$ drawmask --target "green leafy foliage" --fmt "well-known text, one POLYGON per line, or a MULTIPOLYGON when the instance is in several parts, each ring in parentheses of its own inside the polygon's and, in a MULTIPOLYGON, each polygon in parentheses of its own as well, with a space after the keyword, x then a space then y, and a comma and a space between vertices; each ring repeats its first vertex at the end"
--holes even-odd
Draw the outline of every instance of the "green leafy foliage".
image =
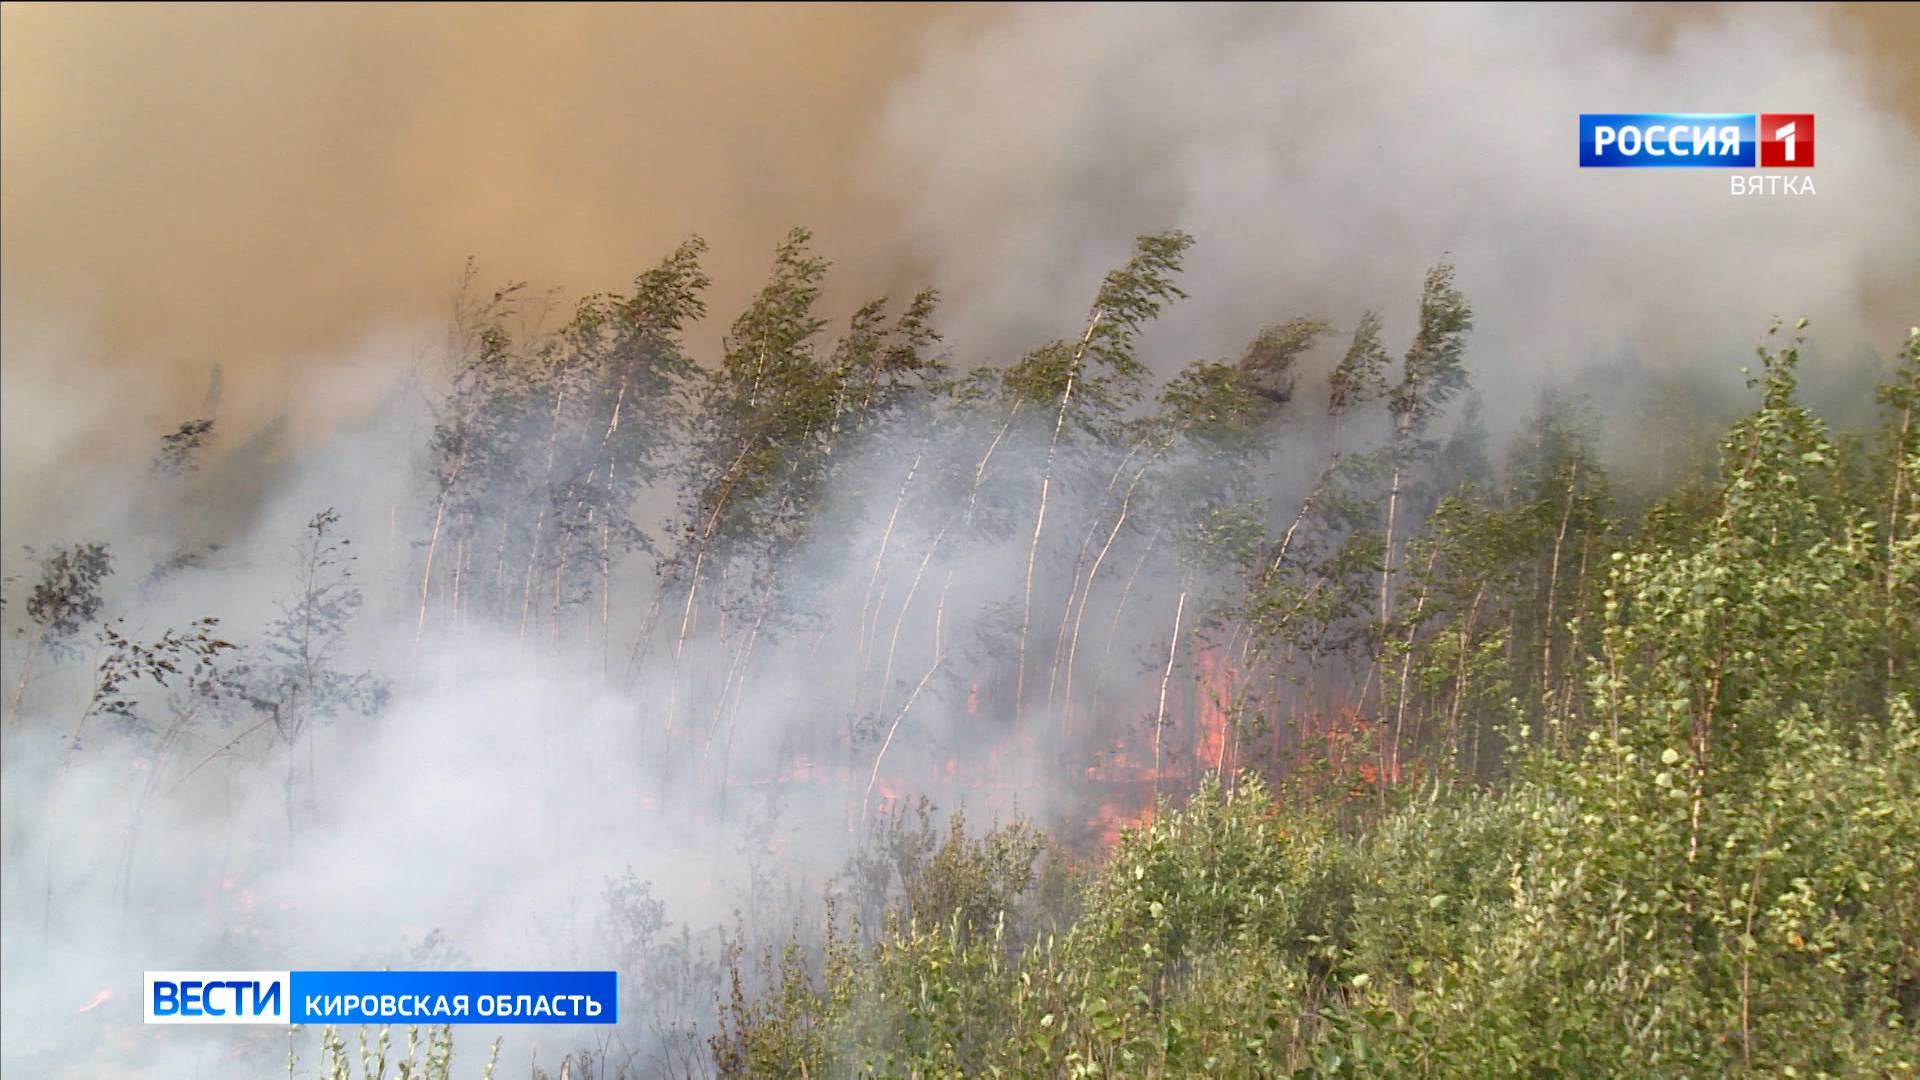
MULTIPOLYGON (((1517 454, 1508 497, 1468 488, 1443 500, 1407 549, 1419 571, 1397 609, 1388 661, 1405 660, 1408 750, 1433 767, 1364 819, 1271 791, 1258 775, 1204 782, 1181 807, 1165 801, 1079 885, 1070 920, 1019 941, 1008 932, 1033 879, 1005 872, 1006 842, 962 840, 896 831, 865 879, 948 881, 939 888, 881 887, 866 905, 890 904, 881 934, 837 936, 817 969, 795 943, 759 1001, 736 990, 720 1071, 875 1076, 1913 1075, 1920 1053, 1920 737, 1907 658, 1914 645, 1913 353, 1883 400, 1892 416, 1875 483, 1848 474, 1844 448, 1794 396, 1798 343, 1761 352, 1757 408, 1726 434, 1719 485, 1654 509, 1639 531, 1609 521, 1606 484, 1566 406, 1550 400, 1517 454), (1467 721, 1504 731, 1504 778, 1480 785, 1467 721), (1661 520, 1685 507, 1707 520, 1677 531, 1661 520)), ((1190 407, 1223 372, 1200 369, 1176 399, 1190 407)))
MULTIPOLYGON (((453 1038, 450 1027, 407 1028, 404 1047, 394 1047, 392 1028, 381 1027, 370 1036, 367 1028, 359 1029, 355 1048, 334 1028, 330 1026, 321 1031, 321 1080, 452 1080, 453 1038)), ((496 1040, 479 1075, 485 1080, 494 1078, 501 1044, 496 1040)), ((287 1060, 287 1076, 293 1077, 299 1064, 297 1056, 290 1051, 287 1060)))

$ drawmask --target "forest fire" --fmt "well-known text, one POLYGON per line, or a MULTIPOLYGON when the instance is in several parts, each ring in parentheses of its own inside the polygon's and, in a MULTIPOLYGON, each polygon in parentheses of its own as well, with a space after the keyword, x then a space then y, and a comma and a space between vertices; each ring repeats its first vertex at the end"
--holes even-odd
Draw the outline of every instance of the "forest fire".
POLYGON ((1111 851, 1124 833, 1150 825, 1153 819, 1153 812, 1151 802, 1144 808, 1128 808, 1109 802, 1101 804, 1098 810, 1098 834, 1100 850, 1104 852, 1111 851))
MULTIPOLYGON (((1124 831, 1151 823, 1156 797, 1185 795, 1207 773, 1233 767, 1236 760, 1234 721, 1240 673, 1223 645, 1195 637, 1174 667, 1164 721, 1157 732, 1146 722, 1109 726, 1110 736, 1089 749, 1086 735, 1053 753, 1078 778, 1073 825, 1097 852, 1109 850, 1124 831)), ((958 806, 974 802, 1018 808, 1023 788, 1020 776, 1044 756, 1038 731, 1013 729, 974 752, 953 748, 915 768, 911 746, 873 775, 869 796, 844 799, 845 827, 851 834, 897 810, 912 793, 921 793, 958 806)), ((728 788, 795 788, 837 793, 860 792, 870 779, 851 763, 826 764, 815 755, 795 755, 771 775, 732 777, 728 788)), ((1011 713, 1011 702, 989 697, 993 686, 1004 697, 1009 687, 977 677, 964 686, 964 715, 977 722, 1011 713)), ((1145 678, 1134 691, 1133 707, 1104 709, 1106 717, 1150 717, 1160 689, 1159 678, 1145 678)))
MULTIPOLYGON (((627 999, 583 1039, 578 1010, 509 1031, 498 1076, 1146 1075, 1449 1074, 1878 1074, 1911 1061, 1920 940, 1902 882, 1920 845, 1916 582, 1920 580, 1920 329, 1908 334, 1920 152, 1905 86, 1852 54, 1838 8, 1579 6, 1536 19, 1444 6, 980 6, 959 16, 888 10, 517 8, 446 20, 359 10, 6 6, 6 482, 0 701, 1 1074, 52 1078, 392 1073, 378 1035, 139 1025, 207 1019, 145 964, 613 972, 627 999), (1674 109, 1707 85, 1731 107, 1793 108, 1797 145, 1755 119, 1756 155, 1812 153, 1814 111, 1828 119, 1827 197, 1729 204, 1691 173, 1573 172, 1572 113, 1626 86, 1674 109), (1484 122, 1489 86, 1531 106, 1532 122, 1484 122)), ((491 1031, 432 1046, 433 1074, 479 1075, 491 1031)))
POLYGON ((1196 683, 1193 708, 1196 762, 1201 769, 1221 770, 1225 768, 1235 677, 1232 661, 1218 644, 1206 642, 1195 648, 1196 683))
POLYGON ((1165 721, 1158 732, 1125 731, 1100 750, 1083 771, 1094 806, 1090 823, 1102 851, 1110 850, 1124 831, 1151 824, 1155 801, 1161 795, 1178 796, 1191 789, 1206 772, 1227 769, 1232 735, 1236 669, 1222 645, 1201 639, 1191 646, 1180 693, 1170 697, 1165 721), (1155 740, 1161 745, 1156 769, 1155 740))

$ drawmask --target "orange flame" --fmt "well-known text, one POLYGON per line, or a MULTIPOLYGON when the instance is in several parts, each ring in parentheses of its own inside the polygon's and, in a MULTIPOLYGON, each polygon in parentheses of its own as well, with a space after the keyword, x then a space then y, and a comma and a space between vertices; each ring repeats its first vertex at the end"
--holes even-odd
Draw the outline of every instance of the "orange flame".
POLYGON ((1204 643, 1198 650, 1197 665, 1198 693, 1195 718, 1196 760, 1200 769, 1222 769, 1225 765, 1227 731, 1234 676, 1231 660, 1220 655, 1220 647, 1204 643))
POLYGON ((1099 809, 1099 842, 1103 852, 1112 851, 1124 832, 1151 824, 1153 813, 1151 805, 1130 814, 1120 807, 1112 803, 1103 803, 1099 809))

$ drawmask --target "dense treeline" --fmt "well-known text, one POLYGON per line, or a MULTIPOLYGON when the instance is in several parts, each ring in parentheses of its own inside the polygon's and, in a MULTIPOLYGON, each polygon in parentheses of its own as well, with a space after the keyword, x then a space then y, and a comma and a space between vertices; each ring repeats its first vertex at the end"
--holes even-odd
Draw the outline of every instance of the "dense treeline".
MULTIPOLYGON (((1410 671, 1382 668, 1401 636, 1412 526, 1484 464, 1472 424, 1441 439, 1444 410, 1468 385, 1463 357, 1471 314, 1444 265, 1427 277, 1404 358, 1389 357, 1379 316, 1365 315, 1313 401, 1294 401, 1304 358, 1335 331, 1321 320, 1295 319, 1264 330, 1236 362, 1197 361, 1153 393, 1137 338, 1165 304, 1176 300, 1184 234, 1151 235, 1100 287, 1080 332, 1003 366, 951 372, 936 352, 935 294, 922 292, 890 319, 883 300, 861 308, 830 348, 816 309, 825 266, 798 231, 777 252, 772 280, 732 326, 717 370, 693 365, 679 340, 683 324, 703 313, 698 241, 682 247, 624 296, 588 298, 562 330, 516 343, 500 317, 512 291, 475 310, 470 352, 435 427, 434 508, 420 573, 416 638, 473 618, 513 627, 521 638, 598 641, 609 678, 632 680, 654 660, 671 669, 657 763, 667 777, 685 765, 724 789, 740 708, 768 637, 853 635, 841 731, 823 747, 817 725, 803 725, 784 757, 842 758, 845 770, 878 776, 899 725, 928 681, 966 685, 1014 727, 1054 718, 1068 759, 1122 727, 1089 716, 1113 705, 1082 673, 1111 659, 1117 629, 1160 619, 1183 677, 1193 648, 1215 649, 1234 674, 1208 709, 1240 720, 1210 753, 1190 721, 1173 744, 1164 700, 1132 750, 1165 773, 1179 755, 1186 777, 1234 763, 1283 767, 1273 716, 1286 700, 1294 715, 1400 697, 1410 671), (621 595, 646 600, 646 615, 616 666, 612 613, 621 595), (1298 461, 1273 469, 1287 437, 1312 447, 1311 490, 1294 491, 1298 461), (654 588, 623 593, 615 575, 637 549, 654 570, 654 588), (648 529, 636 505, 672 506, 648 529), (998 594, 982 602, 970 579, 985 575, 998 594), (949 607, 957 574, 968 597, 949 607), (1084 653, 1104 625, 1099 658, 1084 653)), ((1555 433, 1533 455, 1540 498, 1551 498, 1552 470, 1571 467, 1580 513, 1554 551, 1582 545, 1597 526, 1593 480, 1577 475, 1584 448, 1561 409, 1541 421, 1555 433)), ((1570 665, 1543 648, 1542 693, 1563 684, 1570 665)), ((1377 735, 1370 745, 1390 774, 1401 768, 1399 743, 1377 735)), ((1582 587, 1570 565, 1559 590, 1582 587)))
POLYGON ((1295 779, 1208 781, 1187 804, 1127 836, 1063 909, 992 892, 998 882, 1027 887, 1031 848, 1011 859, 990 842, 922 875, 876 941, 833 934, 819 972, 790 953, 763 996, 733 1000, 713 1049, 723 1075, 1699 1075, 1749 1070, 1766 1075, 1910 1075, 1920 1064, 1920 752, 1911 666, 1920 596, 1919 447, 1911 421, 1920 375, 1919 335, 1882 396, 1889 422, 1874 444, 1836 439, 1794 399, 1797 345, 1761 352, 1758 408, 1725 436, 1718 478, 1667 496, 1630 529, 1594 513, 1598 469, 1569 443, 1498 498, 1468 482, 1443 501, 1407 550, 1416 564, 1380 648, 1389 686, 1382 698, 1409 763, 1423 763, 1356 815, 1295 779), (1501 783, 1462 783, 1463 711, 1507 733, 1501 783), (992 896, 996 903, 922 903, 930 878, 950 897, 992 896), (1553 566, 1571 550, 1590 572, 1556 584, 1553 566), (1538 664, 1497 662, 1516 639, 1538 650, 1538 664))
MULTIPOLYGON (((423 661, 482 635, 506 637, 553 675, 635 695, 643 759, 623 762, 664 802, 725 815, 742 775, 825 781, 867 843, 830 887, 823 927, 755 910, 716 957, 674 936, 644 881, 616 880, 606 895, 627 987, 648 987, 652 1071, 702 1075, 1067 1075, 1912 1073, 1920 1056, 1920 741, 1910 660, 1920 637, 1920 336, 1910 338, 1880 399, 1886 424, 1863 437, 1833 435, 1794 395, 1801 339, 1771 334, 1750 380, 1759 402, 1723 438, 1716 458, 1656 491, 1614 481, 1580 402, 1548 393, 1502 451, 1480 419, 1468 361, 1473 314, 1448 264, 1430 269, 1403 317, 1367 312, 1350 328, 1303 316, 1268 325, 1235 359, 1195 361, 1158 384, 1140 350, 1152 320, 1178 299, 1184 233, 1142 237, 1070 334, 1008 363, 957 370, 941 351, 935 293, 863 305, 836 335, 819 309, 827 265, 796 230, 711 365, 693 361, 683 333, 706 313, 700 241, 687 242, 620 294, 588 297, 552 330, 518 286, 458 307, 448 374, 431 408, 417 504, 390 516, 416 530, 391 571, 405 595, 368 597, 341 513, 318 511, 294 544, 296 575, 271 622, 229 641, 211 615, 147 641, 116 628, 110 544, 84 541, 37 554, 7 615, 15 641, 6 735, 52 735, 46 806, 107 721, 151 762, 134 814, 215 764, 243 758, 283 766, 287 846, 329 796, 301 761, 317 724, 379 719, 423 661), (942 831, 896 796, 935 777, 985 777, 1009 756, 1080 803, 1049 840, 1027 824, 942 831), (365 606, 393 615, 374 669, 346 661, 365 606), (1120 840, 1101 851, 1084 828, 1094 802, 1124 800, 1120 840), (76 667, 91 634, 87 700, 67 710, 46 673, 76 667), (673 1010, 719 992, 716 1024, 694 1024, 673 1010)), ((216 421, 197 417, 162 441, 151 483, 184 484, 206 468, 216 421)), ((195 573, 209 551, 161 558, 139 588, 195 573)), ((46 845, 43 921, 72 870, 46 845)), ((138 828, 121 842, 120 896, 136 892, 138 828)), ((10 860, 31 832, 10 813, 10 860)))

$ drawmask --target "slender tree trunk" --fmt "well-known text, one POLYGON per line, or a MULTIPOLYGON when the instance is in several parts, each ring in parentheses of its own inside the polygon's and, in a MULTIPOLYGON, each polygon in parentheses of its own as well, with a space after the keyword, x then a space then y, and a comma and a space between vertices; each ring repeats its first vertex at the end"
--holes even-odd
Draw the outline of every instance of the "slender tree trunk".
POLYGON ((1898 609, 1897 586, 1899 567, 1894 557, 1897 548, 1904 493, 1906 450, 1911 424, 1913 407, 1910 399, 1902 412, 1900 431, 1893 460, 1894 478, 1889 510, 1888 543, 1888 566, 1885 580, 1886 602, 1883 619, 1885 636, 1887 641, 1886 676, 1890 688, 1896 675, 1896 651, 1894 647, 1893 620, 1898 609))
POLYGON ((870 654, 872 631, 877 628, 879 613, 874 597, 876 587, 905 496, 921 462, 925 447, 923 441, 897 491, 895 501, 889 514, 862 599, 859 620, 854 683, 853 713, 859 714, 870 654))
POLYGON ((1072 716, 1072 691, 1075 665, 1082 626, 1090 601, 1095 579, 1128 516, 1131 495, 1151 462, 1136 475, 1123 496, 1119 513, 1088 573, 1069 641, 1066 666, 1063 710, 1068 717, 1072 716))
POLYGON ((1486 584, 1483 580, 1477 591, 1466 618, 1460 624, 1455 686, 1448 721, 1449 758, 1451 766, 1458 768, 1460 764, 1461 748, 1459 720, 1469 687, 1471 636, 1477 622, 1477 615, 1486 591, 1486 584))
MULTIPOLYGON (((1081 602, 1083 589, 1082 574, 1092 542, 1098 531, 1100 519, 1097 515, 1090 518, 1074 563, 1068 596, 1062 609, 1053 656, 1049 671, 1047 703, 1050 709, 1056 704, 1063 660, 1069 649, 1069 639, 1076 609, 1081 602)), ((1071 713, 1063 709, 1061 716, 1063 737, 1071 733, 1071 713)))
POLYGON ((720 490, 711 513, 696 539, 696 557, 691 571, 678 634, 675 643, 670 691, 664 734, 663 755, 670 756, 682 662, 685 647, 693 621, 696 598, 701 580, 701 572, 708 546, 733 489, 736 472, 753 447, 750 439, 743 447, 723 476, 720 490))
POLYGON ((653 634, 657 627, 664 602, 664 589, 656 586, 640 634, 636 637, 634 646, 630 653, 622 681, 624 687, 631 689, 638 665, 650 646, 653 634))
POLYGON ((725 709, 726 687, 722 693, 722 705, 726 718, 726 736, 722 751, 719 781, 720 815, 724 822, 728 800, 731 754, 742 703, 746 690, 753 652, 771 605, 770 601, 761 605, 744 647, 737 682, 733 691, 733 703, 730 710, 725 709))
POLYGON ((1181 623, 1187 593, 1184 589, 1179 595, 1169 646, 1168 658, 1160 686, 1154 733, 1154 795, 1157 800, 1162 769, 1161 748, 1165 719, 1167 691, 1178 654, 1181 623))
MULTIPOLYGON (((898 645, 903 626, 925 572, 938 549, 947 531, 944 527, 930 545, 916 571, 898 614, 891 634, 888 652, 878 694, 877 714, 884 715, 887 697, 891 688, 891 677, 898 645)), ((944 604, 944 591, 941 599, 944 604)))
POLYGON ((1315 486, 1303 500, 1294 518, 1285 531, 1277 552, 1265 576, 1267 585, 1271 583, 1273 577, 1279 573, 1297 531, 1306 519, 1332 479, 1334 467, 1338 459, 1336 454, 1323 471, 1315 486))
MULTIPOLYGON (((604 463, 608 473, 608 497, 606 511, 601 515, 600 586, 601 612, 601 642, 602 680, 604 684, 609 679, 609 654, 608 635, 611 558, 610 553, 610 527, 612 494, 616 489, 616 465, 610 450, 611 439, 620 427, 625 396, 628 388, 628 379, 623 375, 617 389, 615 402, 610 412, 610 419, 601 439, 600 454, 588 479, 589 486, 600 465, 604 463)), ((585 505, 584 496, 576 505, 585 505)), ((591 509, 588 516, 591 524, 592 516, 591 509)))
POLYGON ((601 533, 600 570, 600 629, 601 675, 603 686, 611 682, 610 661, 610 607, 611 573, 610 526, 603 521, 601 533))
MULTIPOLYGON (((1090 572, 1083 585, 1080 571, 1086 566, 1087 556, 1099 531, 1100 514, 1089 516, 1087 528, 1075 560, 1072 583, 1066 603, 1063 607, 1049 679, 1048 702, 1050 707, 1055 703, 1063 662, 1070 653, 1070 639, 1073 629, 1080 620, 1076 618, 1076 605, 1082 619, 1086 603, 1090 599, 1093 576, 1090 572)), ((1126 466, 1146 443, 1142 440, 1134 445, 1116 466, 1103 493, 1103 499, 1110 500, 1126 466)), ((1134 486, 1130 483, 1120 505, 1120 519, 1124 521, 1127 500, 1134 486)), ((1070 712, 1063 712, 1063 735, 1070 731, 1070 712)), ((1110 545, 1113 534, 1111 530, 1106 544, 1110 545)))
POLYGON ((543 506, 537 515, 528 555, 527 567, 523 581, 523 591, 518 633, 518 640, 524 644, 527 625, 531 609, 531 600, 543 535, 546 510, 543 506))
POLYGON ((413 643, 413 655, 409 667, 416 663, 428 612, 433 564, 444 518, 447 494, 443 491, 437 504, 421 577, 415 637, 413 643))
POLYGON ((692 623, 694 608, 706 548, 703 543, 697 551, 688 586, 674 652, 670 683, 670 689, 662 751, 664 755, 670 757, 672 739, 675 725, 682 658, 692 623))
POLYGON ((1082 340, 1073 355, 1061 398, 1045 462, 1036 521, 1026 558, 1023 594, 1023 610, 1016 676, 1015 709, 1016 723, 1023 712, 1027 645, 1031 623, 1032 589, 1035 562, 1049 503, 1054 460, 1067 411, 1085 353, 1104 312, 1095 309, 1082 340))
POLYGON ((934 658, 889 727, 888 733, 875 757, 862 803, 861 820, 866 821, 872 793, 885 756, 901 724, 923 690, 944 662, 946 655, 942 638, 944 607, 953 576, 949 571, 941 592, 941 597, 935 613, 934 630, 934 658))
POLYGON ((1024 399, 1016 399, 1008 417, 977 465, 964 516, 966 522, 971 523, 979 492, 984 482, 984 477, 988 464, 1013 423, 1024 403, 1024 399))
POLYGON ((288 865, 292 865, 295 842, 295 802, 294 791, 296 774, 296 743, 290 738, 287 744, 287 767, 283 790, 285 806, 285 815, 287 831, 287 849, 286 854, 288 865))
POLYGON ((511 517, 503 513, 501 517, 500 538, 496 548, 495 573, 491 602, 493 609, 492 614, 496 619, 505 613, 505 579, 504 575, 505 555, 511 538, 511 517))
MULTIPOLYGON (((1381 778, 1383 790, 1390 781, 1397 784, 1400 767, 1400 750, 1403 737, 1415 633, 1418 621, 1428 597, 1428 587, 1424 582, 1409 625, 1396 704, 1396 716, 1393 730, 1390 757, 1390 770, 1384 772, 1381 778)), ((1427 564, 1426 576, 1430 579, 1439 549, 1435 546, 1427 564)))
MULTIPOLYGON (((448 502, 462 474, 467 454, 463 445, 440 489, 436 502, 435 514, 425 558, 419 593, 419 605, 410 668, 416 662, 429 604, 432 567, 448 502)), ((471 421, 478 408, 477 404, 468 409, 461 421, 462 428, 471 421)))
POLYGON ((1401 492, 1404 469, 1402 460, 1403 446, 1406 440, 1406 427, 1403 422, 1395 436, 1392 452, 1393 456, 1382 559, 1383 563, 1381 575, 1379 619, 1383 635, 1391 612, 1391 585, 1394 569, 1396 516, 1401 492))
POLYGON ((549 447, 541 487, 542 507, 537 517, 529 553, 523 593, 519 632, 519 641, 524 642, 531 605, 533 585, 538 575, 537 567, 544 535, 544 522, 553 500, 553 471, 557 456, 557 445, 559 434, 559 418, 564 406, 566 390, 563 386, 555 395, 554 405, 549 418, 549 447))
MULTIPOLYGON (((1690 817, 1690 830, 1688 850, 1688 865, 1690 869, 1695 865, 1698 854, 1702 815, 1707 785, 1709 742, 1712 719, 1717 708, 1723 669, 1721 657, 1715 656, 1703 708, 1696 714, 1693 744, 1693 786, 1690 817)), ((1694 912, 1694 886, 1690 885, 1684 906, 1688 916, 1694 912)))
MULTIPOLYGON (((563 602, 565 575, 569 564, 572 546, 567 535, 563 532, 560 539, 559 555, 554 574, 554 581, 549 615, 550 627, 550 644, 557 651, 559 646, 560 630, 560 615, 563 602)), ((589 511, 589 527, 591 523, 591 511, 589 511)))
POLYGON ((174 721, 163 734, 155 749, 147 774, 146 780, 133 800, 124 851, 120 888, 123 910, 130 909, 132 891, 131 887, 141 827, 148 816, 145 812, 161 782, 164 771, 174 750, 198 711, 197 706, 176 714, 174 721))
MULTIPOLYGON (((734 650, 723 677, 719 693, 714 702, 713 718, 702 744, 701 754, 703 770, 711 758, 712 748, 725 724, 728 707, 732 694, 736 673, 739 673, 757 635, 759 621, 755 622, 752 632, 734 650)), ((764 604, 760 610, 762 619, 766 610, 764 604)))
MULTIPOLYGON (((1582 540, 1581 559, 1573 586, 1575 622, 1576 629, 1580 618, 1580 599, 1584 594, 1593 537, 1589 532, 1582 540)), ((1575 698, 1576 677, 1562 680, 1560 714, 1569 721, 1578 720, 1584 712, 1575 698)), ((1569 655, 1565 663, 1571 663, 1578 660, 1579 639, 1576 633, 1569 631, 1569 655)))
POLYGON ((45 639, 46 627, 36 622, 33 635, 28 645, 22 661, 22 668, 11 697, 6 726, 9 731, 18 720, 25 693, 29 684, 31 675, 45 639))
MULTIPOLYGON (((1300 693, 1286 694, 1287 722, 1286 726, 1297 747, 1302 741, 1301 722, 1299 709, 1300 693)), ((1281 753, 1281 726, 1276 702, 1271 748, 1271 772, 1277 781, 1283 769, 1281 753)), ((1279 698, 1280 672, 1291 669, 1295 656, 1294 645, 1290 642, 1283 646, 1282 657, 1273 676, 1273 690, 1275 697, 1279 698)))
POLYGON ((1225 787, 1231 792, 1234 785, 1232 773, 1228 770, 1239 736, 1238 718, 1240 706, 1237 674, 1246 655, 1243 647, 1240 659, 1233 659, 1235 645, 1240 643, 1244 625, 1236 622, 1225 644, 1218 654, 1222 665, 1216 678, 1224 685, 1224 692, 1217 692, 1211 687, 1202 688, 1204 696, 1220 709, 1222 718, 1222 738, 1220 751, 1214 766, 1225 787))
POLYGON ((466 561, 467 541, 463 536, 456 545, 451 597, 450 601, 451 609, 450 616, 454 627, 459 627, 461 608, 461 589, 463 573, 466 561))
POLYGON ((1157 523, 1149 538, 1148 542, 1128 579, 1116 604, 1109 628, 1109 632, 1102 655, 1110 658, 1112 646, 1117 636, 1117 627, 1133 587, 1146 562, 1150 556, 1160 534, 1160 527, 1157 523))
POLYGON ((1571 462, 1564 508, 1551 553, 1549 581, 1547 592, 1542 647, 1542 705, 1550 704, 1552 696, 1553 669, 1552 660, 1558 578, 1562 552, 1575 500, 1579 469, 1579 462, 1577 458, 1571 462))

